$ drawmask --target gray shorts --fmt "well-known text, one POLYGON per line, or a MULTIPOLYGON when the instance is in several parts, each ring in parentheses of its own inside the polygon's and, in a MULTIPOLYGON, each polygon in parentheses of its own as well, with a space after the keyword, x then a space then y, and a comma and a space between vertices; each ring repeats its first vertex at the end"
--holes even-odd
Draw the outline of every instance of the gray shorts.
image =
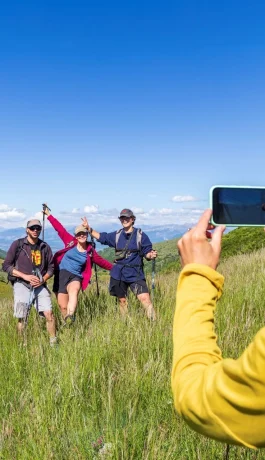
MULTIPOLYGON (((15 282, 13 286, 14 298, 14 316, 20 319, 25 318, 30 298, 30 289, 23 284, 19 282, 15 282)), ((34 289, 33 293, 33 303, 38 313, 42 313, 46 311, 51 311, 52 309, 51 295, 49 289, 44 285, 42 285, 34 289)))

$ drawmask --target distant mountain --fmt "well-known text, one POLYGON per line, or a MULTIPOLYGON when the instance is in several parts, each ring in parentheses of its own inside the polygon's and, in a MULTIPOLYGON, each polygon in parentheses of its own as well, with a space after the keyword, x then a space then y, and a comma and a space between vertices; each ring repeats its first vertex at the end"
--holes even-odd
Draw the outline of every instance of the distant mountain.
MULTIPOLYGON (((169 240, 180 237, 187 229, 189 227, 189 223, 184 225, 151 226, 145 225, 139 226, 149 237, 152 242, 155 243, 169 240)), ((0 246, 3 250, 7 251, 13 241, 26 235, 25 229, 22 227, 19 228, 9 229, 0 228, 0 246)), ((49 227, 45 229, 45 240, 51 247, 54 253, 55 252, 63 247, 63 243, 62 242, 53 228, 49 227)), ((114 231, 120 227, 116 225, 111 225, 107 227, 102 226, 99 230, 109 232, 114 231)), ((100 243, 96 242, 96 250, 102 250, 107 246, 102 246, 100 243)), ((74 227, 66 227, 69 232, 73 234, 74 227)), ((39 237, 42 238, 42 233, 39 237)))
POLYGON ((0 249, 0 259, 4 259, 6 255, 6 252, 0 249))

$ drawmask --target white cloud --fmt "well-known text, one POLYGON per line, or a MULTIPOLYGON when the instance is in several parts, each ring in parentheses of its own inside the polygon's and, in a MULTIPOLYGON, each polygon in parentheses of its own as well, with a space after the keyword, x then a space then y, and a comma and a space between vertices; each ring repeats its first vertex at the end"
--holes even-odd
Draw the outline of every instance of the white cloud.
POLYGON ((141 208, 136 207, 132 207, 132 211, 136 214, 143 214, 144 212, 145 211, 141 208))
POLYGON ((169 208, 161 208, 163 209, 159 209, 158 212, 159 214, 166 215, 172 214, 174 212, 173 209, 169 208))
POLYGON ((24 211, 16 208, 12 208, 9 206, 5 204, 0 204, 0 219, 1 223, 15 222, 19 222, 24 220, 26 216, 24 211))
POLYGON ((198 201, 198 198, 194 197, 190 195, 176 195, 171 198, 171 201, 176 202, 187 202, 198 201))
POLYGON ((84 207, 84 212, 87 213, 92 213, 90 214, 98 213, 98 207, 99 209, 98 205, 88 205, 84 207))
MULTIPOLYGON (((157 225, 183 224, 194 225, 198 220, 204 209, 200 209, 200 207, 196 207, 189 203, 182 202, 181 208, 174 209, 169 207, 153 208, 144 211, 144 209, 136 206, 132 208, 136 216, 136 226, 146 225, 159 226, 157 225)), ((107 229, 113 229, 121 227, 118 218, 120 211, 115 208, 100 209, 98 205, 88 205, 83 208, 74 208, 67 211, 58 212, 55 216, 64 226, 76 226, 81 222, 80 218, 86 215, 91 226, 100 231, 107 229)), ((14 227, 14 222, 16 227, 25 227, 25 223, 31 218, 37 218, 42 222, 43 216, 41 212, 34 214, 4 204, 0 204, 0 227, 9 228, 14 227)), ((51 225, 45 217, 45 227, 51 225)))
POLYGON ((0 204, 0 212, 6 211, 10 210, 9 206, 5 204, 0 204))

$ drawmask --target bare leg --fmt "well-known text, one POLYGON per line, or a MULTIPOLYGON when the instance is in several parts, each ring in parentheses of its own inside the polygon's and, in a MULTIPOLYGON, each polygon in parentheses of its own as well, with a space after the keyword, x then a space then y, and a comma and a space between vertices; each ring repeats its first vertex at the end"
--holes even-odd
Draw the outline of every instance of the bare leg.
POLYGON ((18 319, 17 328, 18 334, 21 335, 24 329, 24 323, 23 319, 18 319))
POLYGON ((156 316, 154 308, 152 304, 151 299, 149 293, 144 293, 137 295, 137 297, 143 306, 146 314, 147 318, 153 321, 157 320, 156 319, 156 316))
POLYGON ((62 293, 58 293, 56 297, 57 297, 58 304, 63 318, 64 319, 67 314, 67 306, 69 298, 69 295, 67 294, 62 293))
POLYGON ((128 305, 127 298, 118 298, 119 302, 120 312, 122 317, 126 317, 128 313, 128 305))
POLYGON ((74 315, 77 305, 78 299, 78 295, 81 288, 81 283, 78 281, 72 281, 67 285, 67 289, 69 298, 67 306, 67 315, 74 315))
POLYGON ((48 311, 45 311, 43 312, 46 319, 46 325, 47 331, 50 337, 56 337, 56 336, 55 318, 51 310, 48 311))

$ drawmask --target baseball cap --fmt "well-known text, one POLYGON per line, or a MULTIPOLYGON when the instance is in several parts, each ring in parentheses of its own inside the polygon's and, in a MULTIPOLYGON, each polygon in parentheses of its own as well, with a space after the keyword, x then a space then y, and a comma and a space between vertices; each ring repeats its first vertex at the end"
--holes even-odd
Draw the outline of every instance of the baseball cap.
POLYGON ((80 232, 88 233, 88 230, 82 225, 78 225, 75 229, 74 233, 75 235, 79 233, 80 232))
POLYGON ((31 227, 35 225, 37 225, 41 227, 42 227, 42 225, 40 221, 41 220, 36 219, 32 219, 28 221, 27 224, 27 228, 31 227))
POLYGON ((120 212, 120 216, 118 217, 135 217, 133 212, 129 209, 126 208, 124 209, 120 212))

